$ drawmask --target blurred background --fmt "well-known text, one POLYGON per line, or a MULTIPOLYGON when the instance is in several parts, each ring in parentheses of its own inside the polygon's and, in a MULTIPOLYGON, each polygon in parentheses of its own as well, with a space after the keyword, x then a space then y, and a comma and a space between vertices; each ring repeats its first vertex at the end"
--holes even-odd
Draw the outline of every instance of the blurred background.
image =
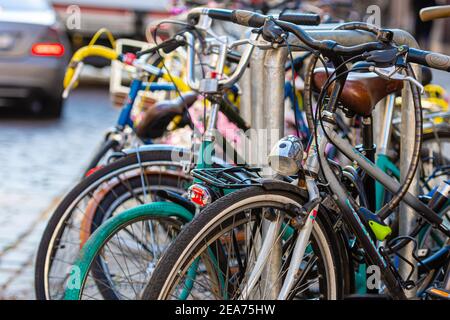
MULTIPOLYGON (((87 43, 98 29, 106 27, 118 38, 129 38, 146 41, 151 26, 160 20, 183 12, 192 6, 205 5, 232 8, 250 8, 264 12, 279 11, 284 8, 301 8, 305 11, 320 13, 324 22, 363 21, 379 24, 384 27, 405 29, 417 38, 421 47, 440 52, 450 54, 449 20, 421 23, 417 13, 424 7, 440 4, 450 4, 450 0, 353 0, 295 1, 267 0, 218 1, 130 0, 0 0, 0 251, 0 299, 33 299, 33 260, 37 245, 48 218, 57 203, 80 176, 81 171, 102 139, 104 131, 115 123, 119 110, 111 104, 108 85, 110 67, 106 61, 91 59, 89 68, 85 68, 82 79, 83 86, 74 92, 66 102, 61 97, 64 72, 72 53, 87 43)), ((443 72, 434 74, 435 82, 450 91, 450 77, 443 72)))

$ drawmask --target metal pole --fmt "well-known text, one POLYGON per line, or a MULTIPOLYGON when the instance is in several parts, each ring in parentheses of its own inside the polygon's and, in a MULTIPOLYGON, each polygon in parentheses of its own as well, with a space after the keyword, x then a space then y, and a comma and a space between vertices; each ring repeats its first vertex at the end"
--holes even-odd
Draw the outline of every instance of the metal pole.
MULTIPOLYGON (((261 114, 262 114, 264 121, 264 128, 267 133, 267 141, 266 139, 267 148, 264 152, 264 164, 267 168, 267 158, 272 148, 284 135, 284 129, 285 107, 284 103, 285 93, 284 89, 285 81, 285 66, 287 55, 287 48, 279 48, 281 49, 267 51, 264 61, 263 76, 265 81, 261 96, 263 97, 263 106, 261 114)), ((274 174, 271 170, 267 173, 274 174)))
POLYGON ((264 128, 264 111, 263 113, 264 98, 262 92, 264 86, 268 79, 264 78, 264 61, 267 51, 255 48, 250 62, 251 70, 251 102, 252 100, 251 112, 252 116, 251 121, 251 127, 256 129, 260 129, 264 128))
MULTIPOLYGON (((267 164, 267 157, 271 149, 276 142, 284 136, 284 118, 285 114, 284 103, 285 64, 287 56, 287 52, 286 48, 282 48, 275 50, 268 50, 265 55, 263 69, 263 73, 264 85, 260 94, 263 98, 262 110, 260 108, 258 114, 261 114, 264 120, 264 127, 266 140, 259 153, 264 156, 264 169, 267 169, 266 174, 272 175, 272 171, 267 164)), ((281 270, 282 248, 280 237, 273 245, 272 250, 267 265, 262 274, 262 279, 268 294, 265 298, 276 300, 281 289, 281 270)), ((270 224, 275 223, 281 225, 281 223, 265 220, 263 230, 266 230, 270 224)))
POLYGON ((264 155, 259 151, 262 143, 264 147, 264 143, 261 139, 260 134, 262 129, 264 129, 264 122, 263 99, 262 91, 267 80, 264 77, 264 58, 267 51, 255 48, 250 61, 250 71, 251 103, 251 116, 250 123, 251 127, 249 139, 250 139, 250 145, 245 149, 249 151, 247 155, 248 163, 254 165, 262 167, 264 166, 264 155))

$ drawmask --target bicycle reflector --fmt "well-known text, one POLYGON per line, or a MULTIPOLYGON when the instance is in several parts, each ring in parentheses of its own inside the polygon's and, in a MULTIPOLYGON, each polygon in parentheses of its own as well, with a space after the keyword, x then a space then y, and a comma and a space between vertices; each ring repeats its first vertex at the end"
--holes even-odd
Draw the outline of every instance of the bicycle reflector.
POLYGON ((105 166, 102 165, 92 168, 86 172, 85 177, 88 177, 104 167, 105 166))
POLYGON ((211 193, 210 192, 208 188, 202 185, 198 184, 193 184, 195 185, 190 186, 188 190, 188 194, 189 198, 193 203, 202 207, 206 206, 207 204, 211 203, 212 199, 211 193))
POLYGON ((60 57, 64 55, 64 47, 62 44, 56 43, 37 43, 33 45, 31 50, 33 55, 36 56, 56 57, 60 57))
POLYGON ((303 146, 301 141, 297 136, 289 135, 279 140, 273 148, 270 154, 268 159, 270 167, 276 172, 281 175, 285 176, 289 176, 294 175, 299 172, 302 167, 302 162, 304 153, 303 146))

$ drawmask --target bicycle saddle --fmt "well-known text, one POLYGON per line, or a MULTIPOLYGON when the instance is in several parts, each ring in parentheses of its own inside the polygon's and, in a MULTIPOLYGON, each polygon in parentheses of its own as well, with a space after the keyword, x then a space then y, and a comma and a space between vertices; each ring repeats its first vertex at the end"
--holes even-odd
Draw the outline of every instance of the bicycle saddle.
POLYGON ((144 111, 141 119, 136 126, 136 133, 140 138, 147 139, 153 139, 161 137, 169 124, 176 116, 183 115, 185 110, 184 105, 185 103, 187 108, 191 107, 195 102, 197 100, 198 94, 194 92, 188 92, 173 100, 167 100, 159 102, 154 105, 149 107, 144 111))
MULTIPOLYGON (((374 73, 368 73, 350 72, 340 97, 340 102, 347 108, 357 114, 363 116, 369 116, 377 103, 386 96, 403 88, 403 81, 397 80, 390 80, 382 78, 374 73)), ((313 84, 315 88, 321 90, 328 78, 328 76, 324 68, 318 68, 314 70, 313 79, 313 84)), ((335 70, 329 67, 328 71, 330 74, 335 70)), ((331 93, 331 87, 328 92, 331 93)))

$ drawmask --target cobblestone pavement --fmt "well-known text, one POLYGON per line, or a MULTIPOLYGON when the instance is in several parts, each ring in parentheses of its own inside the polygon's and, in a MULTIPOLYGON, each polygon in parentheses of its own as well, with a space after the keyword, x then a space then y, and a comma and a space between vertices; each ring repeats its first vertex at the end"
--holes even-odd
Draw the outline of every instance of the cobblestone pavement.
POLYGON ((74 92, 65 105, 64 116, 59 120, 47 120, 21 116, 19 111, 16 115, 7 114, 0 109, 0 266, 0 299, 34 299, 33 277, 35 253, 48 218, 61 197, 74 183, 81 174, 81 170, 87 163, 103 136, 103 132, 114 124, 119 111, 112 108, 109 102, 107 88, 87 89, 82 88, 74 92))

